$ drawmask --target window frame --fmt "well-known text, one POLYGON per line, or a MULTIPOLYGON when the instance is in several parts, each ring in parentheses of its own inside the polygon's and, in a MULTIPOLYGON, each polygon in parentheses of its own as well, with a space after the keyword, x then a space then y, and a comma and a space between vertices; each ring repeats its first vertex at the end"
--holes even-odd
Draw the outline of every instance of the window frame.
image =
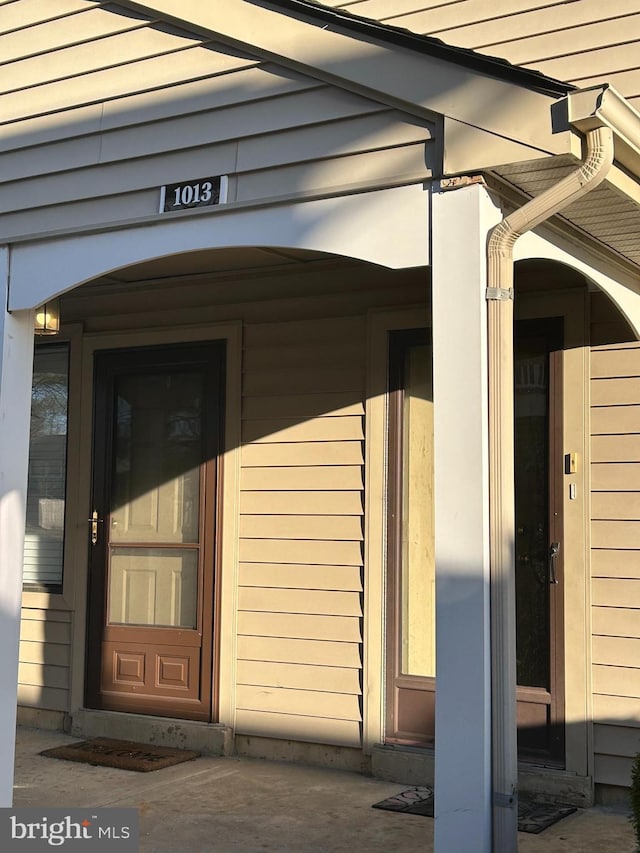
POLYGON ((37 341, 35 345, 41 347, 63 344, 68 346, 67 431, 65 492, 63 558, 62 585, 50 588, 23 585, 22 596, 22 605, 23 609, 71 611, 73 607, 73 585, 74 581, 71 556, 76 545, 77 533, 73 520, 77 518, 80 495, 77 490, 69 486, 77 480, 79 465, 79 428, 80 418, 79 391, 81 380, 81 362, 80 353, 83 329, 81 324, 69 324, 62 327, 59 333, 47 340, 37 341))

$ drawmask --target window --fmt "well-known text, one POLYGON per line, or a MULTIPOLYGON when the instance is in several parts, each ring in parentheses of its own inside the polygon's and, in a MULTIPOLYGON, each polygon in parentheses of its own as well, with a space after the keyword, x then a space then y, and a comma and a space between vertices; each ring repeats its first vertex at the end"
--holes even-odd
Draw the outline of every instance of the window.
POLYGON ((30 439, 23 583, 26 589, 53 592, 62 592, 67 443, 68 379, 68 344, 46 344, 35 348, 31 406, 30 439))

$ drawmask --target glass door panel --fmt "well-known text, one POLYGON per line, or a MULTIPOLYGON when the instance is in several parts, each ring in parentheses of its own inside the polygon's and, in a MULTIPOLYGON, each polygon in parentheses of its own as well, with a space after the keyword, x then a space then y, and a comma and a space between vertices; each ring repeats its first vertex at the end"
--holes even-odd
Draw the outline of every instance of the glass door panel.
POLYGON ((401 579, 402 603, 401 624, 402 674, 435 677, 435 573, 434 550, 433 463, 433 405, 431 351, 427 344, 418 344, 406 349, 404 368, 402 463, 402 546, 401 579))
POLYGON ((111 550, 109 585, 109 601, 108 622, 112 624, 186 628, 195 629, 197 625, 198 563, 197 550, 175 549, 127 548, 118 547, 111 550))

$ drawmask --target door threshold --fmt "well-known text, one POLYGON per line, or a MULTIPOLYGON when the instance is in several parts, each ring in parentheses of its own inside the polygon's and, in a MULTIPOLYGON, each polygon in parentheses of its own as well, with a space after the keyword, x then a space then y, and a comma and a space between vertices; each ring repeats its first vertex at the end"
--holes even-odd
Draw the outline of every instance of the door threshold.
POLYGON ((80 738, 105 737, 194 750, 206 755, 225 756, 233 754, 234 750, 233 730, 228 726, 218 723, 211 723, 122 712, 108 711, 82 708, 73 712, 71 716, 71 734, 80 738))
MULTIPOLYGON (((592 776, 581 776, 571 771, 521 762, 518 766, 518 784, 520 790, 540 798, 552 799, 556 801, 585 808, 594 804, 594 789, 592 776)), ((433 749, 427 747, 407 746, 396 744, 377 744, 372 749, 372 776, 405 785, 434 785, 435 754, 433 749)))

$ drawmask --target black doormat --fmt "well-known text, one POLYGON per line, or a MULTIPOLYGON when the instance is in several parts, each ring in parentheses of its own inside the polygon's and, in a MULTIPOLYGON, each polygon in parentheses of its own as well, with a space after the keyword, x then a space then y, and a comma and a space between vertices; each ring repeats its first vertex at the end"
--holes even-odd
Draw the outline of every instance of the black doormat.
POLYGON ((93 739, 48 749, 41 752, 43 756, 66 760, 141 772, 153 771, 199 757, 199 753, 195 751, 164 747, 107 738, 95 738, 93 739))
MULTIPOLYGON (((540 801, 535 799, 520 795, 518 805, 518 831, 535 834, 539 833, 563 818, 576 811, 576 807, 540 801)), ((426 786, 417 786, 405 790, 399 794, 374 804, 373 808, 381 809, 409 814, 434 817, 434 793, 433 788, 426 786)))

